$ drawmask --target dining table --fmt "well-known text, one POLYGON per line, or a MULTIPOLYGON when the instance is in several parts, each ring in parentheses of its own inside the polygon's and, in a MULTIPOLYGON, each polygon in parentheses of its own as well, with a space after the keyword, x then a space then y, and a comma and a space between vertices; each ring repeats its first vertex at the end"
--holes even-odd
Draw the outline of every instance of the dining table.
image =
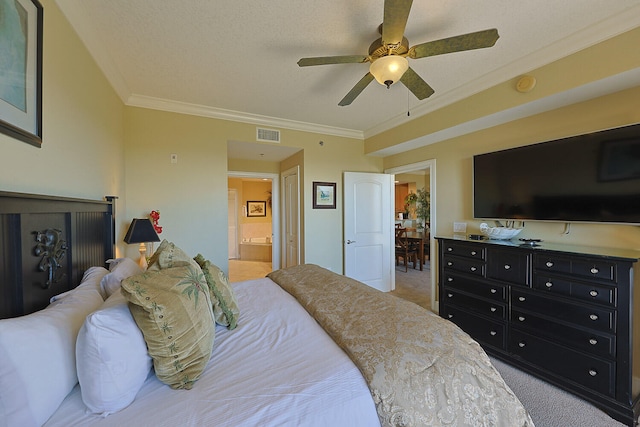
POLYGON ((425 242, 429 242, 429 238, 430 236, 429 232, 425 230, 426 231, 408 231, 405 233, 406 237, 410 242, 418 245, 418 249, 419 265, 420 271, 423 271, 424 257, 424 246, 425 242))

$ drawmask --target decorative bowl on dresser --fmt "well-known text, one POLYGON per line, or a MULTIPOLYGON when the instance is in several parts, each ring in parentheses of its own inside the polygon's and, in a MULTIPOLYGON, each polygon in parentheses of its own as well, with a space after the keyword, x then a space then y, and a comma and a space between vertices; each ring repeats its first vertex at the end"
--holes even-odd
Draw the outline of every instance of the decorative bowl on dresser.
POLYGON ((640 255, 637 251, 563 245, 544 242, 540 246, 522 245, 509 241, 481 241, 456 238, 437 237, 439 245, 439 315, 454 322, 480 343, 488 353, 589 401, 623 423, 633 426, 640 410, 640 315, 633 317, 633 312, 640 313, 640 292, 634 293, 634 286, 640 282, 638 263, 640 255))

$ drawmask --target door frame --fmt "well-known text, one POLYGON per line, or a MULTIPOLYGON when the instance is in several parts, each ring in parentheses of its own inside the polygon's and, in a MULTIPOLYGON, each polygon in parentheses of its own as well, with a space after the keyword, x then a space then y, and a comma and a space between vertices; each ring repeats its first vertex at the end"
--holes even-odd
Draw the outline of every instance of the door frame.
POLYGON ((271 207, 272 211, 272 267, 274 270, 280 268, 280 244, 281 246, 280 236, 280 175, 271 173, 250 172, 236 171, 228 171, 226 176, 236 178, 264 178, 271 179, 272 185, 272 202, 271 207))
POLYGON ((406 173, 419 170, 429 169, 430 175, 429 191, 431 204, 430 205, 430 265, 431 287, 431 310, 438 313, 439 307, 436 290, 437 286, 436 261, 437 263, 436 243, 433 237, 433 231, 437 229, 436 224, 436 211, 434 208, 436 201, 436 158, 424 161, 390 168, 384 170, 385 173, 393 174, 406 173))

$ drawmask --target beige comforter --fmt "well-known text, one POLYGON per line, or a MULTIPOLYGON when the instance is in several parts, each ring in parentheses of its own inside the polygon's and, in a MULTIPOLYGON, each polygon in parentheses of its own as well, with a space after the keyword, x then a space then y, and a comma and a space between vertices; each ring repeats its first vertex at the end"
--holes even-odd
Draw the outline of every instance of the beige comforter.
POLYGON ((382 426, 533 426, 531 419, 518 399, 504 382, 479 345, 455 325, 412 303, 371 288, 357 281, 313 265, 303 265, 272 272, 268 276, 297 299, 335 341, 351 358, 361 371, 370 388, 382 426))

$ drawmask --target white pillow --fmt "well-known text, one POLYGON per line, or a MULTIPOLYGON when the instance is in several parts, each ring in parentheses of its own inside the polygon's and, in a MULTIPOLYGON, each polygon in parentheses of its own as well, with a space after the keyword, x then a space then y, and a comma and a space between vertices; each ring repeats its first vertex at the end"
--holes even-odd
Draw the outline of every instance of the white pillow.
POLYGON ((129 258, 120 258, 116 259, 108 260, 110 272, 101 279, 101 286, 107 298, 120 288, 121 282, 122 280, 135 275, 143 273, 143 271, 136 262, 129 258))
POLYGON ((10 426, 41 426, 51 416, 78 381, 76 371, 75 349, 78 332, 87 315, 103 304, 99 283, 95 280, 86 282, 77 288, 60 296, 46 308, 35 313, 15 318, 0 320, 0 408, 4 408, 5 418, 2 422, 10 426))
POLYGON ((103 267, 96 266, 90 268, 86 270, 84 274, 80 284, 75 288, 69 291, 53 296, 50 300, 50 304, 65 297, 69 294, 75 291, 76 289, 86 287, 97 288, 101 295, 104 301, 108 297, 102 289, 100 283, 103 277, 109 273, 109 271, 103 267))
POLYGON ((125 299, 121 292, 115 292, 99 309, 88 316, 79 332, 76 349, 76 363, 82 398, 86 406, 93 412, 105 416, 127 407, 135 398, 146 379, 152 367, 152 359, 148 354, 143 335, 132 317, 125 299))

